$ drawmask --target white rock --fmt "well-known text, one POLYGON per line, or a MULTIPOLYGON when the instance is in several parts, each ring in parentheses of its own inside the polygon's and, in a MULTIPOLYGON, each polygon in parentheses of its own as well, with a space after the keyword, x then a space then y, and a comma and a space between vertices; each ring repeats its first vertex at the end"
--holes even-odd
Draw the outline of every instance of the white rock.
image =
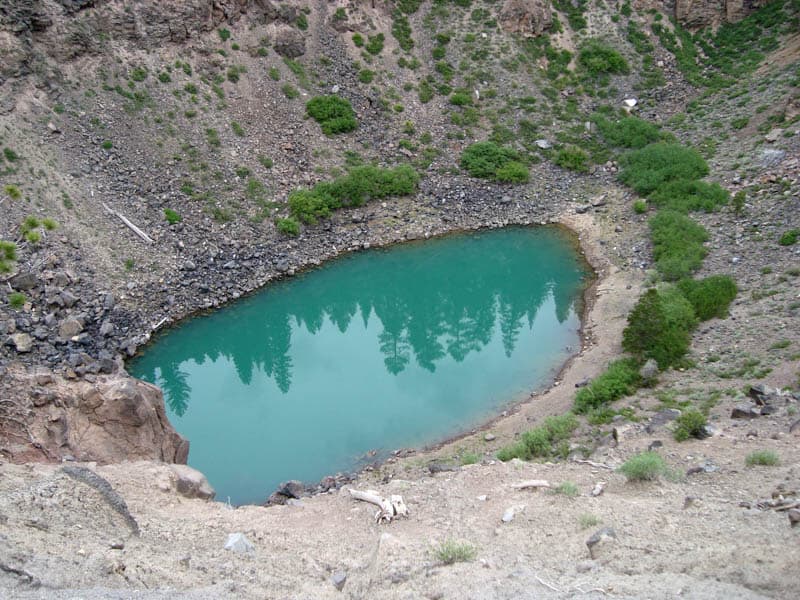
POLYGON ((246 538, 244 534, 239 532, 229 534, 226 542, 224 548, 238 554, 251 554, 255 552, 255 546, 246 538))

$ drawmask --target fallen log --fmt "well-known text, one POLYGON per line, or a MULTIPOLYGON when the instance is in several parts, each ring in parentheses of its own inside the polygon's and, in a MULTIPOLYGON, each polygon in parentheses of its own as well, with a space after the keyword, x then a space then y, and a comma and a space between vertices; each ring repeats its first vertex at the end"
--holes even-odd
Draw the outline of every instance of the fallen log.
POLYGON ((154 241, 145 233, 122 214, 112 209, 104 203, 101 203, 104 209, 111 214, 116 216, 129 228, 139 237, 144 241, 148 243, 154 243, 154 241))
POLYGON ((528 480, 517 483, 511 485, 512 488, 518 490, 532 489, 545 488, 549 488, 551 487, 549 482, 545 480, 528 480))
POLYGON ((348 491, 353 499, 363 501, 379 507, 375 515, 375 519, 377 523, 386 523, 391 522, 394 518, 407 516, 409 511, 401 495, 392 495, 388 499, 381 496, 376 492, 371 490, 363 491, 350 488, 348 491))

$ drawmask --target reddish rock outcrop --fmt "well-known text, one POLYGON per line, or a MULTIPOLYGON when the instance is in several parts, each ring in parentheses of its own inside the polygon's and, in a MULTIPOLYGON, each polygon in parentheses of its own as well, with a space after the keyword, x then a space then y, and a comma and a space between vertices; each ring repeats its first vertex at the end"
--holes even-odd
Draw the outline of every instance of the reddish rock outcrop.
POLYGON ((97 378, 94 383, 69 381, 49 372, 40 370, 28 374, 21 368, 12 368, 5 375, 2 388, 3 404, 0 408, 0 451, 13 462, 38 461, 58 461, 71 457, 78 460, 108 463, 130 460, 154 460, 172 463, 186 463, 190 443, 177 433, 167 419, 161 391, 155 386, 129 377, 117 375, 97 378))
POLYGON ((549 0, 506 0, 500 11, 499 21, 504 30, 528 36, 536 36, 541 34, 552 26, 552 8, 549 0))

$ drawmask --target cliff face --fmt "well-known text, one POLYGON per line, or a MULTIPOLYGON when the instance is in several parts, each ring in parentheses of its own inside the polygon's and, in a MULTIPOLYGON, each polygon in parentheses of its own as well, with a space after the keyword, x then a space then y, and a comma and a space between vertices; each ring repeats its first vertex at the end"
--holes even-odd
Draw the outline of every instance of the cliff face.
POLYGON ((675 18, 684 26, 692 29, 719 25, 723 23, 739 21, 754 11, 766 4, 770 0, 675 0, 674 7, 675 18))
POLYGON ((116 0, 20 0, 0 4, 0 86, 5 79, 27 75, 44 58, 62 62, 82 55, 102 52, 105 44, 110 40, 122 41, 143 48, 153 48, 168 42, 180 43, 227 23, 234 23, 246 12, 253 21, 266 23, 278 20, 289 7, 278 7, 268 0, 199 0, 173 1, 145 0, 133 3, 116 0))

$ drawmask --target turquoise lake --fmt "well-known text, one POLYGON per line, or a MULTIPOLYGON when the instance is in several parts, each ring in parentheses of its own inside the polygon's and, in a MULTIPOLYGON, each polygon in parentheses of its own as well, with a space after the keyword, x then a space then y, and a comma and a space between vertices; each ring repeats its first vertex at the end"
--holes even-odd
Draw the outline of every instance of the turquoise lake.
POLYGON ((162 387, 170 421, 190 442, 189 464, 205 473, 221 500, 239 504, 263 502, 280 482, 291 478, 313 483, 330 474, 356 469, 399 448, 420 447, 463 433, 498 415, 507 406, 550 384, 555 374, 579 345, 579 307, 588 272, 569 236, 555 227, 536 227, 481 231, 351 254, 322 267, 270 285, 255 294, 205 316, 197 317, 161 334, 126 366, 131 374, 162 387))

